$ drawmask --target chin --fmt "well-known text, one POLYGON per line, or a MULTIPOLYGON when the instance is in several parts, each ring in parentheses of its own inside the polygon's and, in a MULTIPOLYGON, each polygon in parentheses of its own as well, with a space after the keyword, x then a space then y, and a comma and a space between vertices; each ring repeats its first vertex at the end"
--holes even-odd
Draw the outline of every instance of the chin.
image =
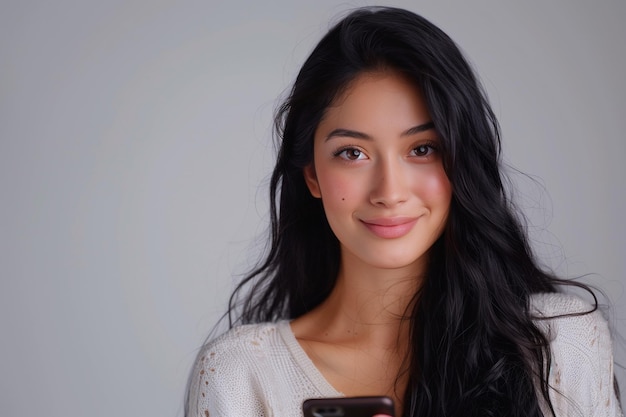
POLYGON ((402 269, 421 269, 422 262, 420 258, 408 257, 381 256, 379 253, 378 256, 372 257, 366 261, 373 267, 379 269, 397 270, 402 269))

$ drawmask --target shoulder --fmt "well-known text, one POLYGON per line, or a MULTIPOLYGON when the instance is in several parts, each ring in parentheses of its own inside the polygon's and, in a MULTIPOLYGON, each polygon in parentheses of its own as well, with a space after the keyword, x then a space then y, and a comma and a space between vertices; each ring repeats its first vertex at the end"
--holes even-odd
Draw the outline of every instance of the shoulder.
POLYGON ((233 416, 238 415, 265 415, 266 403, 267 378, 272 372, 276 358, 285 350, 279 334, 279 326, 284 325, 279 322, 237 326, 204 345, 198 354, 190 381, 190 406, 194 415, 203 416, 207 413, 211 415, 233 416))
POLYGON ((219 354, 225 354, 229 356, 237 356, 252 352, 257 352, 261 349, 274 346, 281 341, 278 335, 278 328, 284 323, 264 323, 241 325, 234 327, 203 346, 204 353, 210 357, 214 358, 219 354))
POLYGON ((551 317, 572 314, 579 314, 589 312, 595 308, 589 303, 576 296, 563 293, 553 292, 555 293, 541 293, 533 294, 530 299, 530 305, 532 310, 541 316, 546 317, 551 317))
POLYGON ((598 308, 576 296, 560 293, 544 293, 532 295, 530 304, 531 312, 537 325, 544 333, 550 342, 552 349, 568 346, 568 353, 573 349, 593 356, 612 350, 611 346, 610 333, 607 322, 598 308))
POLYGON ((550 346, 550 358, 549 381, 551 388, 551 397, 558 415, 574 416, 579 415, 610 416, 621 415, 615 395, 613 384, 613 367, 612 342, 608 325, 600 310, 593 305, 575 296, 561 293, 534 294, 530 301, 530 308, 536 324, 548 339, 550 346))
POLYGON ((279 326, 285 324, 281 323, 263 323, 237 326, 204 345, 198 356, 197 363, 198 370, 205 380, 205 385, 213 384, 215 388, 232 384, 240 386, 251 383, 257 375, 263 374, 272 364, 268 357, 278 355, 286 350, 279 332, 279 326))
POLYGON ((561 293, 542 293, 532 295, 530 302, 530 311, 536 323, 553 345, 557 341, 596 349, 595 342, 601 339, 608 341, 610 346, 610 334, 607 322, 600 311, 596 306, 573 295, 561 293))

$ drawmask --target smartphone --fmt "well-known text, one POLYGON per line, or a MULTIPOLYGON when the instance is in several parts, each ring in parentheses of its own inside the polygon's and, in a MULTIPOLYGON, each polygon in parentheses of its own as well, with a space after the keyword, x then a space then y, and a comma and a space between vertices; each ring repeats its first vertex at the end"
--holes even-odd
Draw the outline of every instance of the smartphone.
POLYGON ((369 396, 365 397, 320 398, 308 399, 303 402, 303 411, 304 417, 371 417, 377 414, 385 414, 390 416, 394 416, 394 404, 391 398, 384 396, 369 396))

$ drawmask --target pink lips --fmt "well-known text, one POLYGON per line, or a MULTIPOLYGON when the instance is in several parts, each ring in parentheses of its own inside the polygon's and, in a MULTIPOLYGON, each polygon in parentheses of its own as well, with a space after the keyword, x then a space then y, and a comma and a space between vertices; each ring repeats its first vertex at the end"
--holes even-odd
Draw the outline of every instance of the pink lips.
POLYGON ((398 238, 407 234, 414 226, 418 219, 413 217, 395 217, 391 218, 377 218, 365 220, 361 220, 368 229, 378 237, 388 239, 398 238))

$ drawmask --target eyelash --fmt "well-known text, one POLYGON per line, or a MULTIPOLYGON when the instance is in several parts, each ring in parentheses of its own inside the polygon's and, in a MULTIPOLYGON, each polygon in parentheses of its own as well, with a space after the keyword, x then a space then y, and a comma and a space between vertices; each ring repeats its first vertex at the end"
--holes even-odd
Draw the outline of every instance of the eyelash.
MULTIPOLYGON (((430 142, 422 143, 413 147, 411 150, 412 153, 421 148, 428 148, 427 154, 414 154, 414 156, 422 158, 423 157, 428 157, 439 150, 438 146, 434 142, 430 142)), ((356 146, 352 145, 342 147, 333 153, 333 157, 340 157, 345 160, 351 162, 359 159, 352 159, 345 156, 342 157, 342 154, 345 154, 350 151, 355 151, 359 152, 360 157, 364 152, 356 146)))
MULTIPOLYGON (((364 152, 357 147, 353 146, 349 145, 351 146, 346 146, 342 147, 333 153, 334 158, 335 157, 341 157, 341 155, 346 153, 349 151, 357 151, 360 153, 359 156, 363 154, 364 152)), ((354 161, 358 159, 350 159, 346 157, 341 158, 347 161, 354 161)))
POLYGON ((436 152, 440 149, 438 147, 435 143, 431 142, 427 142, 416 146, 412 148, 412 152, 420 148, 429 148, 430 152, 424 155, 416 155, 414 156, 423 157, 427 157, 436 152))

